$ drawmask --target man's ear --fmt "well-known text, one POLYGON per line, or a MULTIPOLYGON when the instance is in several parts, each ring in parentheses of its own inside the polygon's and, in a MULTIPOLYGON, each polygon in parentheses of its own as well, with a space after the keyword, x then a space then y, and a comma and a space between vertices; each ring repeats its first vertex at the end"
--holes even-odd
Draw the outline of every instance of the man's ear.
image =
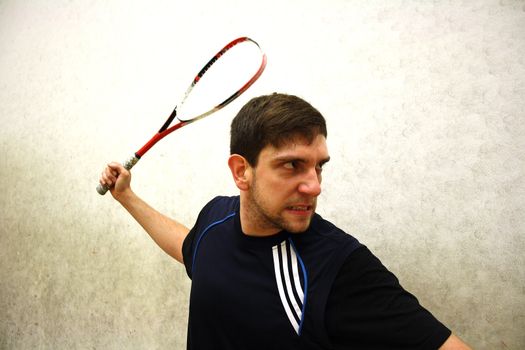
POLYGON ((239 190, 244 191, 248 191, 251 180, 251 175, 253 170, 247 160, 243 157, 237 154, 231 154, 228 160, 228 165, 230 169, 235 183, 239 190))

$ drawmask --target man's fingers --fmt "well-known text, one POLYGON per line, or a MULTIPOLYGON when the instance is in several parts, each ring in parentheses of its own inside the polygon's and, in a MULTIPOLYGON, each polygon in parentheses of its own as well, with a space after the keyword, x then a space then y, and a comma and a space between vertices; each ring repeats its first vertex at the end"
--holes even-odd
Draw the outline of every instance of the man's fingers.
POLYGON ((100 175, 99 182, 101 185, 109 189, 114 198, 125 192, 130 189, 131 173, 120 163, 116 162, 112 162, 107 164, 100 175))
POLYGON ((121 173, 126 171, 126 170, 121 164, 116 162, 114 162, 107 164, 107 165, 102 172, 101 175, 99 182, 103 185, 110 187, 114 185, 116 182, 118 177, 121 173))
POLYGON ((107 165, 107 168, 110 172, 110 174, 116 177, 121 176, 119 175, 123 174, 127 176, 129 174, 129 170, 128 170, 120 163, 114 162, 112 162, 107 165))
POLYGON ((101 174, 100 179, 99 181, 101 185, 109 187, 113 185, 113 184, 116 180, 116 177, 114 176, 110 177, 106 169, 104 169, 104 170, 101 174))

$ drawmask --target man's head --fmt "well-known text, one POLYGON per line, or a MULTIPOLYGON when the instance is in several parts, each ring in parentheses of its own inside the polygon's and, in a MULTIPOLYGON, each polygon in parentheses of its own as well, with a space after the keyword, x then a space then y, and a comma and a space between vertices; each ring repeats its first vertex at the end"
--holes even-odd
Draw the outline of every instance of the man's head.
POLYGON ((241 110, 232 123, 231 153, 228 163, 235 182, 241 193, 241 225, 245 233, 251 235, 271 235, 283 230, 295 233, 303 232, 308 228, 315 211, 317 197, 321 192, 322 167, 329 159, 326 143, 326 127, 324 119, 320 113, 308 103, 298 97, 280 94, 274 94, 253 99, 241 110))
POLYGON ((294 138, 302 138, 311 143, 318 133, 326 138, 327 132, 325 120, 318 110, 302 99, 292 95, 274 93, 274 94, 257 97, 248 102, 239 112, 232 122, 231 127, 230 153, 242 155, 252 166, 256 167, 259 154, 265 146, 270 145, 278 147, 294 138))

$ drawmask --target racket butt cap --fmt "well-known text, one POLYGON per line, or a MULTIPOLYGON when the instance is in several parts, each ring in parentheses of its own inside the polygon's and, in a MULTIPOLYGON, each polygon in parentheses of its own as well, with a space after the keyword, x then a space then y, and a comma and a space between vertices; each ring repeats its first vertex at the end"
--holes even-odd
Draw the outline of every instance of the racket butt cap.
POLYGON ((109 187, 99 184, 96 188, 97 192, 101 195, 105 195, 106 193, 109 189, 109 187))

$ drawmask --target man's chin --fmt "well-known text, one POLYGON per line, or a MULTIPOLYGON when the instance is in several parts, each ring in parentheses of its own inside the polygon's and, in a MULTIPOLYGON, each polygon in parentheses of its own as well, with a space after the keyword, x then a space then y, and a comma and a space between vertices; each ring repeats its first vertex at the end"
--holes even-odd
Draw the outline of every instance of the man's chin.
POLYGON ((310 226, 311 222, 311 218, 307 220, 299 223, 297 222, 290 222, 285 225, 284 229, 289 232, 295 234, 303 233, 303 232, 307 231, 310 226))

